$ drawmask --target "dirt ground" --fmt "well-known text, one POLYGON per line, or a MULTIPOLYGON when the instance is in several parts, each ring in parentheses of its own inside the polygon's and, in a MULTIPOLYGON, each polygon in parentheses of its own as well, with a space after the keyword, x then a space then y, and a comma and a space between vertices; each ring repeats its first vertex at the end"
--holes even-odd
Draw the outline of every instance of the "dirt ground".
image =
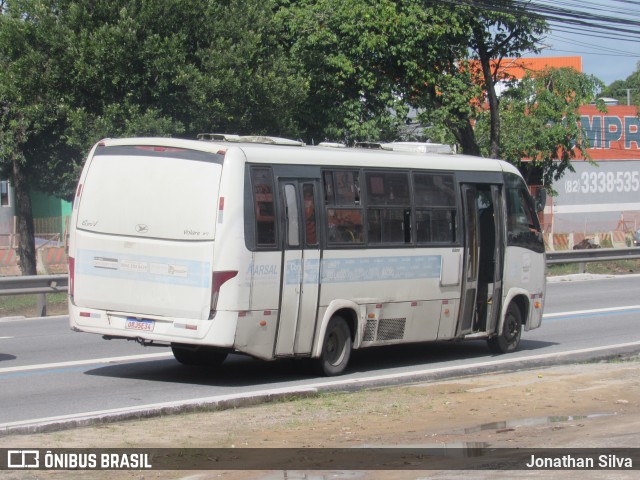
MULTIPOLYGON (((312 447, 334 448, 353 447, 434 447, 595 448, 640 447, 640 357, 609 363, 586 363, 499 374, 492 374, 351 393, 334 393, 231 410, 187 414, 93 426, 51 433, 0 437, 0 448, 123 447, 243 448, 312 447)), ((363 471, 353 472, 171 471, 0 472, 1 479, 61 479, 72 478, 121 479, 249 479, 270 480, 378 478, 390 479, 427 478, 539 478, 639 478, 640 472, 618 471, 612 472, 550 472, 363 471)))

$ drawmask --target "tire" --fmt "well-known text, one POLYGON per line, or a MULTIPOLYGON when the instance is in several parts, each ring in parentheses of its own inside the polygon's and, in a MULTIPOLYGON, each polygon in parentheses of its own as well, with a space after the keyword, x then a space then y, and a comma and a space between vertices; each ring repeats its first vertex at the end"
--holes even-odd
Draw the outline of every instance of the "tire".
POLYGON ((500 354, 508 353, 516 350, 520 342, 522 330, 522 314, 517 304, 511 303, 508 308, 505 317, 502 333, 489 339, 488 340, 488 346, 493 353, 500 354))
POLYGON ((339 316, 333 316, 329 322, 324 336, 320 358, 315 359, 315 369, 318 374, 326 376, 335 376, 343 373, 349 361, 352 348, 352 342, 350 330, 345 320, 339 316))
POLYGON ((221 365, 227 357, 227 352, 205 347, 196 347, 184 346, 172 344, 171 346, 174 357, 180 364, 191 366, 197 366, 216 367, 221 365))

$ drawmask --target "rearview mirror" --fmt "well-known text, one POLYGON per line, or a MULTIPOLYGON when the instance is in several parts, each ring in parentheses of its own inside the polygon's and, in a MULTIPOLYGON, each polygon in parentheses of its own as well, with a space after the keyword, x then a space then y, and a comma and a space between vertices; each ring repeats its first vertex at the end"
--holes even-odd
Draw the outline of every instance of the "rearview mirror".
POLYGON ((540 187, 536 192, 535 197, 536 210, 539 212, 543 211, 545 207, 546 203, 547 195, 546 191, 544 187, 540 187))

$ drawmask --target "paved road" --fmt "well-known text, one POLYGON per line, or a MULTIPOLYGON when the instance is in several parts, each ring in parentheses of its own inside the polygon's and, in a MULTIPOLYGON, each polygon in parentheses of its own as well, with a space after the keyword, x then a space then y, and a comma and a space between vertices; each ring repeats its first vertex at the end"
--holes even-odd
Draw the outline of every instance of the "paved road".
POLYGON ((168 349, 142 347, 132 342, 102 340, 99 336, 70 332, 67 317, 27 320, 0 320, 0 432, 10 427, 41 423, 46 419, 53 423, 69 418, 98 415, 105 411, 123 414, 135 410, 162 407, 178 408, 185 403, 210 403, 262 394, 268 396, 290 389, 358 388, 364 384, 398 383, 412 379, 437 377, 494 369, 519 368, 536 363, 555 363, 567 358, 570 352, 581 352, 583 359, 623 351, 640 351, 640 331, 637 327, 640 310, 640 275, 614 278, 549 282, 543 327, 524 334, 520 351, 502 356, 491 355, 483 341, 437 343, 368 349, 355 352, 346 375, 331 379, 318 378, 310 375, 297 361, 264 362, 232 355, 218 371, 184 367, 176 362, 168 349))

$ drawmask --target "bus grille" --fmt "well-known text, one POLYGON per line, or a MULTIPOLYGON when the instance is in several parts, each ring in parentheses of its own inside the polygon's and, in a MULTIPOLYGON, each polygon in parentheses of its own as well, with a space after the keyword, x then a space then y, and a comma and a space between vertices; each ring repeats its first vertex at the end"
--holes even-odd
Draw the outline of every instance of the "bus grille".
POLYGON ((404 338, 406 318, 391 318, 393 319, 368 320, 366 324, 363 338, 363 342, 385 341, 392 340, 400 340, 404 338))
POLYGON ((368 320, 366 324, 363 339, 364 342, 374 341, 375 339, 375 333, 377 322, 376 320, 368 320))
POLYGON ((391 319, 381 319, 379 320, 377 336, 377 341, 395 340, 399 340, 403 338, 405 329, 406 318, 395 318, 391 319))

